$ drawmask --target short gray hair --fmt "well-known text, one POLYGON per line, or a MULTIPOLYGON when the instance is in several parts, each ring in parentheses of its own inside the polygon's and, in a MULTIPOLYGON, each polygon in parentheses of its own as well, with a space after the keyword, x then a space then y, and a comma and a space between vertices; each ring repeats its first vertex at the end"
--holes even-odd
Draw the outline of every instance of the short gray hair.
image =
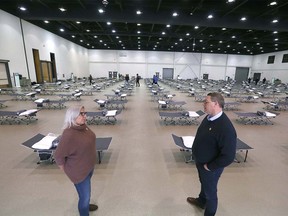
POLYGON ((81 109, 82 109, 85 107, 81 105, 75 105, 77 106, 73 106, 69 108, 66 112, 64 122, 63 129, 70 128, 71 126, 75 126, 76 124, 76 120, 80 113, 81 109))
POLYGON ((220 93, 216 92, 210 92, 212 93, 208 93, 208 95, 206 95, 211 97, 211 101, 216 102, 216 100, 221 108, 224 108, 224 104, 225 104, 224 98, 220 93))

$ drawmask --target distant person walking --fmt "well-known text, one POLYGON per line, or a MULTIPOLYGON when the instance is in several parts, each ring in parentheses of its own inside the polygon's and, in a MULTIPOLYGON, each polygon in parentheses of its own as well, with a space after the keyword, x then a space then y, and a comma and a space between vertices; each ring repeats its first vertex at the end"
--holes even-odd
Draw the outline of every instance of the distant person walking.
POLYGON ((139 83, 140 79, 140 77, 137 73, 136 78, 136 87, 140 87, 140 81, 139 83))

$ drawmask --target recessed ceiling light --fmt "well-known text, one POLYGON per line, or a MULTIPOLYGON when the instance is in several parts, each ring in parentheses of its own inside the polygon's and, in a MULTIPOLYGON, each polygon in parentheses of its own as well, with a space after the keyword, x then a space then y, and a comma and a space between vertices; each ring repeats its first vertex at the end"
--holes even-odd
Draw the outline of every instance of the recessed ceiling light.
POLYGON ((202 39, 198 41, 202 43, 204 41, 202 39))
POLYGON ((173 12, 172 16, 175 17, 179 15, 177 12, 173 12))
POLYGON ((88 29, 85 31, 90 32, 90 30, 88 29))
POLYGON ((181 39, 180 37, 179 41, 183 41, 182 37, 181 39))
POLYGON ((80 42, 83 42, 83 40, 80 40, 80 42))
POLYGON ((195 26, 194 29, 198 29, 199 27, 200 26, 195 26))
POLYGON ((211 14, 207 16, 208 19, 212 19, 213 17, 213 15, 211 14))
POLYGON ((225 29, 227 28, 222 28, 223 31, 227 30, 225 29))
POLYGON ((190 33, 186 33, 186 36, 190 36, 190 33))
POLYGON ((99 37, 95 35, 94 38, 98 38, 99 37))
POLYGON ((110 25, 111 25, 111 21, 110 23, 109 21, 105 24, 110 25))
POLYGON ((276 3, 278 2, 274 1, 270 3, 269 6, 274 6, 278 4, 276 3))
POLYGON ((137 15, 141 15, 142 13, 142 11, 138 10, 136 12, 137 15))
POLYGON ((223 41, 219 41, 219 43, 223 43, 223 41))
POLYGON ((142 31, 137 31, 137 34, 140 34, 141 32, 142 31))
POLYGON ((26 11, 26 8, 22 6, 18 8, 21 9, 19 10, 26 11))
POLYGON ((167 33, 163 32, 162 31, 162 35, 165 35, 167 33))
POLYGON ((137 26, 141 26, 141 23, 137 23, 137 26))
POLYGON ((75 38, 75 35, 70 36, 73 38, 75 38))
POLYGON ((278 32, 279 31, 274 31, 273 34, 277 34, 278 32))
POLYGON ((115 31, 113 28, 112 33, 116 33, 116 29, 115 31))
POLYGON ((66 31, 62 28, 60 28, 60 31, 62 32, 66 31))
POLYGON ((276 19, 272 20, 272 23, 278 23, 278 21, 279 20, 276 19))
POLYGON ((50 22, 47 20, 45 20, 44 23, 48 24, 50 22))
POLYGON ((98 12, 101 14, 105 12, 104 11, 101 7, 99 10, 98 8, 98 12))
POLYGON ((246 17, 242 17, 240 20, 242 21, 246 21, 248 19, 246 17))
POLYGON ((276 38, 275 37, 274 41, 278 41, 280 39, 276 38))
POLYGON ((231 38, 234 39, 237 37, 233 35, 231 38))
POLYGON ((66 9, 62 7, 58 9, 62 12, 65 12, 66 10, 66 9))
POLYGON ((104 42, 102 41, 104 40, 99 40, 100 43, 104 42))
POLYGON ((166 27, 169 28, 172 26, 169 24, 167 24, 166 27))

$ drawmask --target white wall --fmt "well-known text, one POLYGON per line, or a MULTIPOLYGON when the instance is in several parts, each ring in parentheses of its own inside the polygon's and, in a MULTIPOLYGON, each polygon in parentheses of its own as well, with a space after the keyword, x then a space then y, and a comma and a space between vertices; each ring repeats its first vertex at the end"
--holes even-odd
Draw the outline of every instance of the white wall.
POLYGON ((27 75, 27 70, 24 51, 22 38, 20 28, 20 23, 18 18, 7 13, 1 10, 0 11, 0 59, 5 60, 9 60, 9 66, 11 78, 13 75, 13 73, 18 73, 22 74, 27 75))
POLYGON ((117 71, 121 74, 128 74, 135 77, 136 73, 145 78, 153 77, 154 73, 159 71, 161 79, 163 68, 174 68, 174 79, 179 75, 181 78, 185 79, 202 78, 204 73, 209 74, 209 78, 214 79, 225 79, 226 75, 234 79, 236 66, 251 68, 253 57, 251 56, 212 54, 191 53, 173 52, 142 51, 130 51, 126 50, 122 51, 112 50, 107 51, 93 50, 89 50, 89 65, 90 73, 95 76, 108 76, 108 71, 117 71))
POLYGON ((283 54, 288 54, 288 50, 286 51, 277 52, 273 53, 265 54, 254 56, 252 67, 250 75, 252 78, 254 73, 261 73, 261 78, 262 80, 265 76, 267 80, 272 81, 272 79, 276 79, 277 78, 286 83, 288 82, 288 63, 282 63, 283 54), (267 64, 268 58, 268 56, 273 56, 271 55, 275 55, 275 59, 274 64, 267 64))
POLYGON ((88 53, 87 49, 70 42, 65 39, 55 35, 34 25, 31 24, 12 15, 0 10, 0 59, 9 60, 9 66, 11 75, 15 72, 17 72, 28 78, 30 77, 31 81, 36 81, 36 77, 32 49, 39 49, 40 60, 46 60, 50 61, 50 52, 55 54, 56 67, 58 79, 62 79, 64 74, 67 79, 73 72, 75 76, 81 77, 84 76, 89 77, 88 53), (27 57, 27 63, 26 61, 23 43, 24 38, 27 57), (22 21, 23 33, 23 38, 22 35, 20 23, 22 21), (29 69, 29 73, 28 75, 27 64, 29 69))

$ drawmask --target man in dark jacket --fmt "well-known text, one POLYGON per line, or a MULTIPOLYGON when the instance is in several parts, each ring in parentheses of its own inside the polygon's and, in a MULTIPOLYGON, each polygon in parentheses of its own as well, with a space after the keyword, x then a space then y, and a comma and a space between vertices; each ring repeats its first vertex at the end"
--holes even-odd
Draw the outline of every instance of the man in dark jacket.
POLYGON ((195 138, 192 148, 193 156, 194 157, 201 185, 201 190, 198 198, 188 197, 187 202, 202 209, 205 209, 204 216, 213 216, 216 214, 218 202, 217 193, 217 187, 218 181, 225 167, 231 164, 235 160, 237 136, 235 129, 228 117, 222 110, 224 106, 224 99, 222 95, 216 92, 217 93, 209 93, 204 102, 204 110, 208 115, 204 119, 198 129, 195 138))

